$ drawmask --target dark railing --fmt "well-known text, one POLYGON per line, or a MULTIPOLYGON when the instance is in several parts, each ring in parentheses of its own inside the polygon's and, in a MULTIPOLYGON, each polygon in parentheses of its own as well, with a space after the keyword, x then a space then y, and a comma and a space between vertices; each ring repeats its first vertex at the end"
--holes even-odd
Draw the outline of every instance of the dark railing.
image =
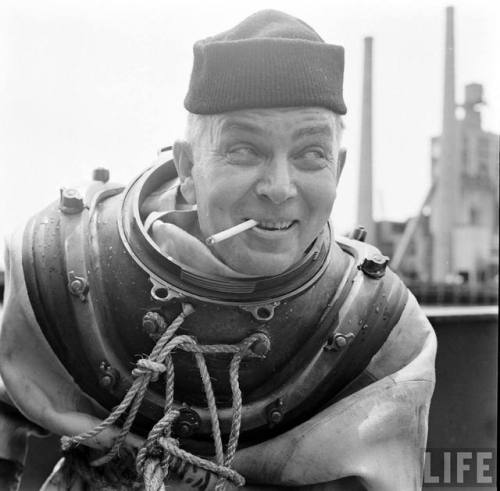
POLYGON ((487 285, 481 284, 477 285, 459 284, 432 283, 409 281, 405 283, 418 300, 420 304, 427 305, 494 305, 498 304, 498 289, 496 284, 487 285))

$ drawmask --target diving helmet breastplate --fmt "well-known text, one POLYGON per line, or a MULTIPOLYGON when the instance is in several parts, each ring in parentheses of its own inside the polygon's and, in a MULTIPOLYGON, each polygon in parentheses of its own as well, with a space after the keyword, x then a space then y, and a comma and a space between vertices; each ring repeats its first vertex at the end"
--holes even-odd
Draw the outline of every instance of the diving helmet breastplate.
MULTIPOLYGON (((200 345, 236 345, 256 333, 263 335, 267 343, 256 342, 251 348, 255 356, 244 358, 239 367, 239 384, 243 398, 240 443, 254 442, 286 429, 302 420, 332 398, 363 370, 371 357, 380 347, 400 315, 406 299, 406 291, 390 271, 383 278, 367 275, 359 269, 364 253, 353 240, 333 242, 329 224, 311 246, 301 262, 283 274, 274 277, 228 279, 203 275, 180 264, 163 254, 144 228, 145 217, 141 205, 159 186, 177 177, 172 161, 148 169, 126 189, 110 184, 94 183, 80 196, 70 193, 31 219, 25 230, 23 241, 23 268, 29 297, 39 325, 56 355, 81 389, 108 410, 118 405, 134 381, 132 373, 138 359, 152 350, 163 329, 174 321, 188 305, 194 309, 179 328, 178 334, 192 337, 200 345), (349 299, 357 291, 357 303, 349 299)), ((192 353, 179 350, 173 353, 175 372, 174 400, 185 423, 178 435, 187 447, 203 452, 212 431, 203 384, 192 353)), ((222 434, 230 433, 232 418, 230 368, 230 353, 205 354, 206 364, 212 382, 222 434)), ((165 385, 161 379, 150 384, 133 428, 135 432, 144 435, 164 414, 165 385)))

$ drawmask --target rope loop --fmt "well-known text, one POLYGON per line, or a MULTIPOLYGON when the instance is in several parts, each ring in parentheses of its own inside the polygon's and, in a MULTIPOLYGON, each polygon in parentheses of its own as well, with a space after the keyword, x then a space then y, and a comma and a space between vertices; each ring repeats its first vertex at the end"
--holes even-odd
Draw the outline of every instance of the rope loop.
POLYGON ((269 338, 266 333, 260 332, 256 332, 243 340, 239 345, 241 351, 244 356, 251 357, 264 358, 267 354, 271 347, 271 343, 269 338), (257 344, 260 352, 256 352, 257 344))

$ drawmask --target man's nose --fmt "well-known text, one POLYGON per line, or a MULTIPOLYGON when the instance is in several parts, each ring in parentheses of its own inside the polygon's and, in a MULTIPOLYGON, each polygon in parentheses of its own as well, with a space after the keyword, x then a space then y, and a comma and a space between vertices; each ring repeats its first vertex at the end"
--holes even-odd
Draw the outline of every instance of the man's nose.
POLYGON ((287 159, 283 157, 274 159, 263 168, 263 173, 256 187, 256 191, 258 195, 268 197, 274 204, 280 204, 297 195, 297 190, 293 174, 293 170, 290 165, 287 159))

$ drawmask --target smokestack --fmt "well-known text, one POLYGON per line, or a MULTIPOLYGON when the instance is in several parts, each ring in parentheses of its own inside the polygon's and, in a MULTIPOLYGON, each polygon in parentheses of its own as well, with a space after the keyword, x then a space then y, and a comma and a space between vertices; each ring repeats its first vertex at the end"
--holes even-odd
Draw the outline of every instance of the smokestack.
POLYGON ((362 104, 361 145, 359 173, 358 188, 358 204, 357 223, 366 229, 368 242, 376 242, 375 231, 375 227, 373 217, 373 196, 372 147, 372 48, 373 38, 367 36, 364 40, 364 60, 362 104))
POLYGON ((435 179, 437 179, 437 186, 432 206, 431 223, 431 228, 433 236, 433 253, 432 268, 433 272, 432 279, 437 282, 444 281, 453 270, 452 260, 453 248, 453 230, 455 223, 455 211, 457 207, 458 174, 456 154, 456 147, 457 141, 456 136, 457 126, 455 114, 455 74, 454 39, 454 7, 446 7, 446 34, 445 57, 442 132, 440 140, 440 152, 435 179))

